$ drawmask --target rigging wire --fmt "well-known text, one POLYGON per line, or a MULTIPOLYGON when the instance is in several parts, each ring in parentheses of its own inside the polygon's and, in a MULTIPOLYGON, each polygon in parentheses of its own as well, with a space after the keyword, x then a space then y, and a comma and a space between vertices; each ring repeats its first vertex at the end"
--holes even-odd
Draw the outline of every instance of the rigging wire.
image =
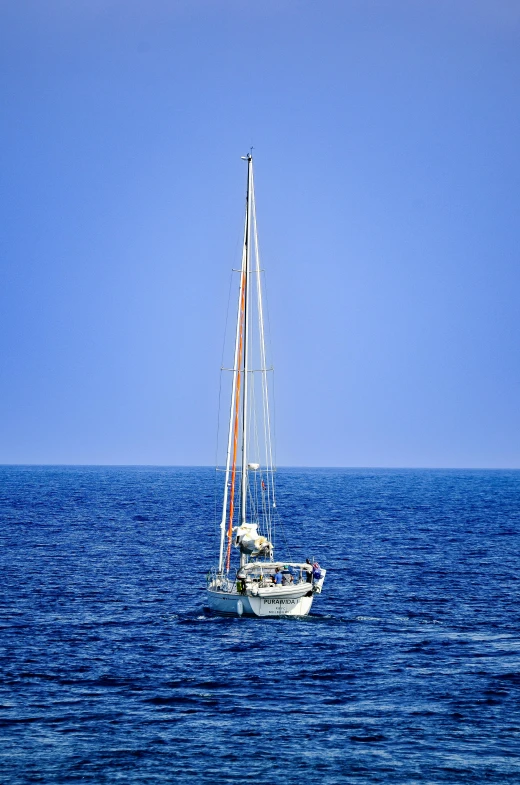
MULTIPOLYGON (((289 550, 286 534, 276 505, 275 454, 276 445, 275 432, 276 425, 275 401, 269 402, 269 386, 274 394, 274 376, 269 383, 266 344, 266 336, 271 357, 271 326, 266 283, 261 271, 253 174, 249 156, 249 177, 241 276, 234 370, 234 388, 231 413, 226 478, 231 468, 231 483, 225 482, 224 517, 229 496, 227 537, 226 571, 229 572, 232 540, 233 515, 236 506, 242 507, 241 520, 262 523, 268 538, 275 545, 277 529, 281 528, 285 547, 289 550), (260 470, 248 469, 253 453, 260 470), (242 469, 237 463, 237 451, 239 444, 242 452, 242 469), (264 307, 267 319, 267 331, 264 327, 264 307), (260 380, 256 379, 255 366, 261 374, 260 380), (249 329, 249 324, 254 322, 256 329, 249 329), (259 397, 258 384, 259 380, 261 392, 259 397), (229 453, 232 446, 232 462, 229 453), (240 478, 237 489, 235 481, 240 478), (263 443, 261 452, 262 431, 263 443)), ((233 276, 229 287, 219 389, 219 416, 217 422, 217 445, 216 466, 218 470, 218 447, 220 428, 220 412, 222 389, 222 377, 233 276)), ((217 520, 217 503, 215 499, 215 520, 217 520)))
MULTIPOLYGON (((267 487, 269 518, 269 530, 271 531, 271 511, 276 509, 275 479, 274 474, 273 452, 271 432, 271 421, 269 407, 267 368, 263 311, 260 257, 258 239, 258 233, 256 213, 256 204, 253 190, 253 197, 252 202, 254 222, 254 234, 257 288, 257 301, 259 324, 259 333, 262 375, 262 392, 266 461, 266 465, 272 471, 268 477, 267 487)), ((274 528, 272 540, 274 546, 274 528)))

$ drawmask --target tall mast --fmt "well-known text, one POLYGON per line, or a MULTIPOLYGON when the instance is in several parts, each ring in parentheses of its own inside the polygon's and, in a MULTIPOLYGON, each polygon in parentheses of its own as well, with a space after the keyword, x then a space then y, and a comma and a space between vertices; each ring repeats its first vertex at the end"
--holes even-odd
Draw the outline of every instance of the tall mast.
POLYGON ((249 359, 249 284, 251 252, 251 229, 253 172, 252 171, 252 154, 247 155, 248 168, 246 213, 245 250, 245 301, 244 324, 244 364, 242 416, 242 465, 241 488, 241 524, 245 524, 247 517, 247 501, 248 481, 247 458, 248 417, 249 359))

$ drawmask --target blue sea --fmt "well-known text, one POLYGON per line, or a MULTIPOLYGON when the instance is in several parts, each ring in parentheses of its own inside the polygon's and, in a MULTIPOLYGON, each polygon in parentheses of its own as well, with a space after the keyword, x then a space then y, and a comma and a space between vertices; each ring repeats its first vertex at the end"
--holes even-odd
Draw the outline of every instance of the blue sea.
POLYGON ((220 491, 211 468, 89 467, 0 467, 0 783, 73 783, 261 783, 291 785, 298 783, 520 783, 520 471, 281 469, 278 473, 278 507, 286 538, 278 531, 279 557, 315 558, 328 570, 323 594, 315 598, 311 616, 304 620, 213 617, 204 611, 205 573, 215 562, 220 491))

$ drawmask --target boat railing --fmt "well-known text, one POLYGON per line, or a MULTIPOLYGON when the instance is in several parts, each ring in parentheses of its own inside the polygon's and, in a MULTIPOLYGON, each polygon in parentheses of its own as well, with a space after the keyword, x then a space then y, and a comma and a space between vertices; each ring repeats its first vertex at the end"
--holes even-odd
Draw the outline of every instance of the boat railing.
MULTIPOLYGON (((214 568, 208 571, 206 578, 207 582, 207 588, 210 590, 231 593, 241 593, 247 589, 251 588, 255 585, 259 588, 267 588, 275 586, 273 579, 275 574, 271 570, 261 569, 250 572, 242 578, 233 579, 224 573, 220 573, 214 568)), ((294 573, 284 572, 281 586, 293 586, 304 583, 309 583, 310 588, 314 582, 312 578, 308 582, 307 575, 300 570, 294 573), (291 574, 291 578, 285 577, 291 574)))
POLYGON ((206 576, 207 584, 207 588, 211 590, 215 590, 232 593, 232 592, 236 592, 236 581, 228 577, 227 575, 220 573, 214 568, 209 571, 206 576))
MULTIPOLYGON (((274 585, 274 579, 275 573, 272 566, 263 566, 255 565, 255 567, 247 572, 245 578, 246 585, 256 584, 261 588, 265 588, 274 585)), ((282 569, 282 577, 281 586, 294 586, 303 583, 309 583, 313 582, 311 576, 311 581, 308 580, 308 574, 301 568, 289 568, 285 566, 282 569)))

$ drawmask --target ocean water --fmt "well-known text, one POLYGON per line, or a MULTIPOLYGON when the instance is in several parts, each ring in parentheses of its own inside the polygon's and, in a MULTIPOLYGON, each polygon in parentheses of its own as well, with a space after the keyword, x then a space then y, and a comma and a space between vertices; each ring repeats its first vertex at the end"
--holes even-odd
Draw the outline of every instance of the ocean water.
MULTIPOLYGON (((216 554, 215 472, 208 468, 0 467, 0 782, 12 785, 27 783, 309 783, 520 783, 520 471, 279 470, 278 505, 292 558, 316 557, 328 570, 324 589, 307 619, 236 619, 210 616, 204 612, 204 577, 216 554)), ((281 536, 279 555, 287 553, 281 536)))

